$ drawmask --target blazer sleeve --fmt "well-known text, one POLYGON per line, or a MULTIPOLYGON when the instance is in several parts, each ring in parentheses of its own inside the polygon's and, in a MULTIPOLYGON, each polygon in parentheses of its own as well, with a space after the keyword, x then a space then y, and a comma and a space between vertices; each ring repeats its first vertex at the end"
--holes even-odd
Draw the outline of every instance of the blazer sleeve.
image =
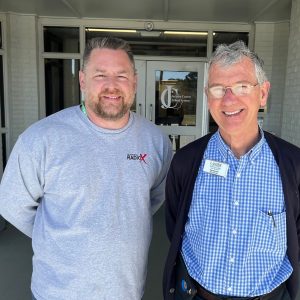
POLYGON ((178 169, 181 167, 178 164, 176 153, 173 159, 167 176, 166 183, 166 192, 165 199, 166 197, 165 208, 165 213, 166 225, 167 235, 170 241, 172 240, 173 234, 175 227, 178 214, 178 209, 180 201, 181 190, 180 173, 178 169))

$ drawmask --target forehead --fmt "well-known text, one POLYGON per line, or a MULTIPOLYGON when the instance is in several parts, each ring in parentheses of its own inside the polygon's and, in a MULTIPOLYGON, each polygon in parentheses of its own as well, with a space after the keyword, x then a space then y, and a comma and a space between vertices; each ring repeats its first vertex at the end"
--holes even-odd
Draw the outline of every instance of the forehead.
POLYGON ((216 63, 212 64, 209 70, 208 79, 210 84, 215 83, 223 83, 223 82, 232 84, 233 83, 241 81, 250 81, 248 82, 256 81, 256 76, 254 63, 248 58, 246 56, 239 61, 230 65, 225 66, 221 63, 216 63))
POLYGON ((106 68, 113 69, 117 68, 120 69, 124 69, 124 71, 129 70, 133 70, 133 65, 127 53, 123 50, 119 49, 115 50, 116 49, 109 49, 103 48, 105 49, 93 49, 91 53, 87 64, 87 68, 98 69, 108 69, 106 68))

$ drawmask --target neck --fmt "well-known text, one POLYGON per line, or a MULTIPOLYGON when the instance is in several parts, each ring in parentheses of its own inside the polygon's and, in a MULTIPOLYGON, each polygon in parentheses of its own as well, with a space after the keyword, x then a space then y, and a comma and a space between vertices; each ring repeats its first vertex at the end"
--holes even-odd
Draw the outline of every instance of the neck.
POLYGON ((87 107, 86 107, 84 102, 82 102, 81 106, 81 110, 89 119, 89 120, 97 126, 102 128, 105 129, 115 130, 120 129, 126 126, 129 120, 130 112, 128 111, 122 118, 115 120, 101 118, 87 107))
POLYGON ((230 135, 223 133, 220 129, 220 133, 222 137, 225 142, 230 148, 236 158, 239 158, 245 154, 259 142, 260 138, 260 131, 258 126, 257 130, 250 133, 246 135, 230 135))

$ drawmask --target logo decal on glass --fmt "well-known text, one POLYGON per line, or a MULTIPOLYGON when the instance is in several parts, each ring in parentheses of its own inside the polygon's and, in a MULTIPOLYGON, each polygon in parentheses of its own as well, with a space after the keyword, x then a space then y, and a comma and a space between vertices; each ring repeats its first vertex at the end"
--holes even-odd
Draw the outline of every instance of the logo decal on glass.
POLYGON ((178 89, 177 89, 170 85, 166 85, 164 90, 162 91, 160 101, 161 99, 161 108, 166 109, 170 108, 177 109, 181 108, 182 104, 183 103, 182 98, 178 93, 178 89), (172 106, 172 102, 175 102, 174 106, 173 104, 172 106), (173 100, 175 97, 175 101, 173 100))

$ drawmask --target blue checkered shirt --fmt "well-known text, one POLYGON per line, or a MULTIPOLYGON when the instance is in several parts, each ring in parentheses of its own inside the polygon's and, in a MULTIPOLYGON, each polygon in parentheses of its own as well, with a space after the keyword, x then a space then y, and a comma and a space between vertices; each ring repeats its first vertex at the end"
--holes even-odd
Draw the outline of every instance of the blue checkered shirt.
POLYGON ((181 251, 189 273, 200 285, 215 294, 244 297, 252 297, 269 293, 287 279, 292 274, 292 268, 287 256, 286 215, 281 179, 278 167, 271 151, 261 130, 261 139, 247 154, 237 159, 222 139, 218 131, 213 135, 209 142, 195 182, 192 200, 184 233, 181 251), (203 170, 204 164, 207 159, 226 163, 230 166, 226 177, 211 174, 203 170))

